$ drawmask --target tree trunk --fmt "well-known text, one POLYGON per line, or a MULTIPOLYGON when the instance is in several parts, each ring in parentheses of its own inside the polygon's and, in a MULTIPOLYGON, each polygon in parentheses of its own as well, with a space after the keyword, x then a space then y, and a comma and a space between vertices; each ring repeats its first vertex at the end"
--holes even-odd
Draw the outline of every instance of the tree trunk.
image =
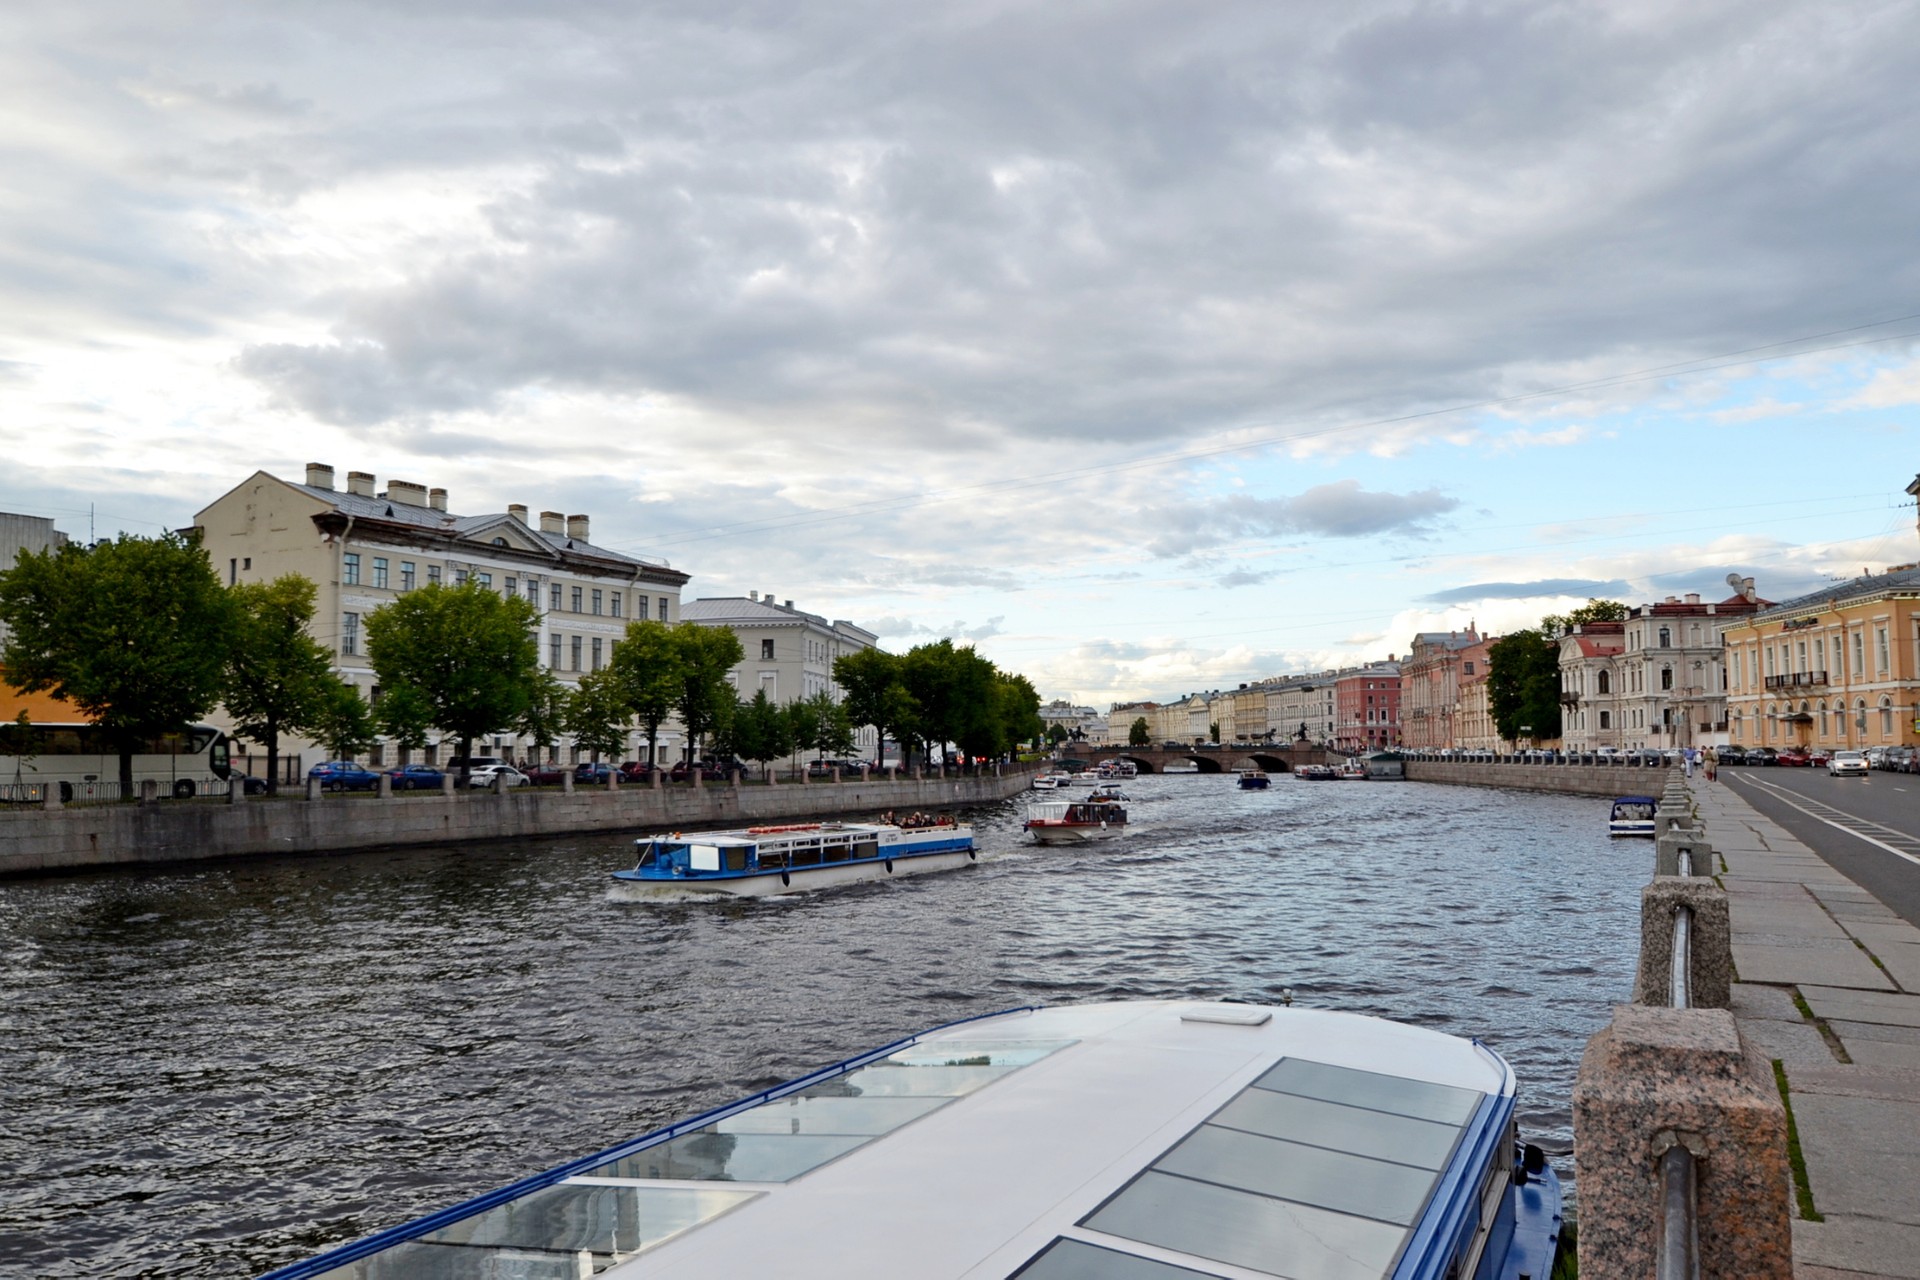
POLYGON ((278 735, 277 724, 270 718, 267 726, 266 743, 268 763, 267 792, 271 797, 277 795, 278 777, 278 735))

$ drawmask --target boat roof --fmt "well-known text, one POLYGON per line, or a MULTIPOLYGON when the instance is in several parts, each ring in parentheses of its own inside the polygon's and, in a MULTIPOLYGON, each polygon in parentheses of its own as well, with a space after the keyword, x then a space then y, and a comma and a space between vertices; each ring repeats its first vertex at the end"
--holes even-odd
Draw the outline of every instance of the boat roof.
POLYGON ((1657 806, 1658 802, 1656 798, 1648 796, 1634 796, 1619 796, 1612 802, 1617 805, 1622 804, 1644 804, 1657 806))
POLYGON ((658 841, 673 843, 701 844, 722 847, 753 846, 774 839, 827 835, 874 833, 899 829, 888 825, 867 823, 830 822, 826 823, 784 824, 753 828, 719 831, 658 833, 637 838, 636 844, 648 844, 658 841))
POLYGON ((494 1201, 395 1247, 317 1274, 340 1280, 407 1274, 480 1274, 491 1264, 534 1279, 595 1272, 615 1280, 755 1275, 842 1280, 853 1277, 1116 1277, 1326 1280, 1437 1275, 1442 1225, 1469 1211, 1512 1107, 1513 1074, 1496 1055, 1469 1040, 1360 1015, 1200 1001, 1145 1001, 1016 1011, 937 1030, 578 1163, 509 1202, 494 1201))

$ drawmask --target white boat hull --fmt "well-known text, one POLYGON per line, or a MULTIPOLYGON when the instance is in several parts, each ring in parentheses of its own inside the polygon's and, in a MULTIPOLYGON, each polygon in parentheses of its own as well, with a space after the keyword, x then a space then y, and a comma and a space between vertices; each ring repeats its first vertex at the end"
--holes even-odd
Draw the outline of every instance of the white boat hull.
POLYGON ((1121 835, 1127 828, 1123 825, 1035 826, 1029 827, 1029 833, 1039 845, 1066 845, 1086 843, 1121 835))
POLYGON ((910 875, 958 869, 987 856, 975 849, 901 856, 884 862, 863 861, 812 866, 713 880, 691 878, 668 881, 617 880, 610 894, 621 901, 667 900, 676 901, 705 898, 755 898, 805 892, 863 882, 901 878, 910 875))

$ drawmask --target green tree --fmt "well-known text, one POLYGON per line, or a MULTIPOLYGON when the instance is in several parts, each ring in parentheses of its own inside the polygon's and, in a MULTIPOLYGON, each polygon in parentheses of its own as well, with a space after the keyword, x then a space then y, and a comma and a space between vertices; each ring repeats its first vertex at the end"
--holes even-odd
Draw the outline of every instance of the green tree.
POLYGON ((377 726, 370 708, 353 685, 334 676, 322 697, 315 716, 307 731, 327 749, 332 759, 348 760, 370 748, 377 738, 377 726))
POLYGON ((744 652, 733 630, 723 627, 706 627, 694 622, 682 622, 671 630, 679 656, 680 683, 675 705, 688 736, 689 746, 697 751, 701 743, 724 724, 736 704, 735 692, 726 675, 743 660, 744 652))
POLYGON ((118 748, 120 780, 124 793, 132 790, 132 756, 139 743, 196 722, 220 700, 235 628, 235 600, 219 581, 197 537, 166 533, 152 539, 130 535, 84 547, 71 543, 39 553, 21 552, 13 568, 0 574, 0 620, 11 629, 0 655, 10 683, 28 692, 51 692, 106 729, 118 748))
POLYGON ((1489 709, 1500 737, 1511 740, 1527 737, 1537 740, 1557 738, 1560 734, 1558 643, 1547 639, 1538 629, 1511 633, 1488 647, 1487 693, 1489 709))
POLYGON ((368 656, 383 688, 383 700, 399 695, 404 706, 420 709, 427 723, 457 740, 461 758, 471 758, 473 740, 519 724, 536 692, 539 668, 535 630, 539 619, 533 604, 521 597, 503 597, 473 581, 454 587, 433 584, 406 594, 369 614, 366 620, 368 656))
POLYGON ((909 746, 919 709, 901 683, 900 659, 880 649, 866 649, 840 657, 834 662, 834 679, 843 692, 843 704, 853 724, 873 726, 883 745, 890 738, 906 750, 909 746))
POLYGON ((1210 723, 1209 730, 1209 734, 1211 742, 1217 745, 1221 740, 1219 723, 1216 721, 1210 723))
POLYGON ((1128 738, 1129 745, 1135 747, 1145 747, 1150 743, 1151 739, 1150 725, 1145 717, 1137 717, 1129 727, 1128 738))
POLYGON ((609 667, 583 675, 565 702, 564 727, 573 734, 576 743, 596 760, 604 756, 617 758, 625 745, 632 714, 616 676, 609 667))
POLYGON ((1016 674, 996 673, 996 698, 1003 742, 997 754, 1022 743, 1039 741, 1044 727, 1038 714, 1040 700, 1037 692, 1026 677, 1016 674))
POLYGON ((660 726, 672 715, 683 688, 682 651, 673 629, 659 622, 647 620, 630 623, 624 637, 613 646, 608 669, 613 672, 625 702, 648 737, 648 763, 658 766, 657 743, 660 726))
POLYGON ((1048 726, 1046 732, 1046 738, 1049 745, 1056 747, 1068 740, 1069 735, 1066 729, 1057 722, 1048 726))
POLYGON ((534 745, 536 758, 549 758, 560 736, 566 729, 570 695, 566 685, 543 667, 536 674, 527 707, 514 727, 517 733, 530 739, 534 745))
POLYGON ((340 680, 332 670, 331 654, 308 633, 315 612, 315 589, 311 580, 299 575, 287 575, 265 583, 243 584, 230 588, 236 607, 236 617, 221 701, 235 724, 235 733, 264 747, 267 753, 267 785, 270 793, 277 792, 279 769, 279 740, 282 733, 313 734, 340 680))
POLYGON ((1564 615, 1546 615, 1538 628, 1549 640, 1556 639, 1575 626, 1582 626, 1595 622, 1625 621, 1629 613, 1628 605, 1618 601, 1589 598, 1586 604, 1576 608, 1564 615))
POLYGON ((787 710, 793 730, 793 741, 796 748, 814 750, 818 759, 829 755, 843 756, 852 751, 854 739, 853 726, 848 710, 828 692, 824 690, 790 704, 787 710))
POLYGON ((945 639, 911 648, 901 661, 902 683, 919 708, 918 733, 928 744, 956 744, 968 755, 997 755, 1000 744, 993 685, 996 672, 994 666, 968 646, 955 646, 951 640, 945 639))
POLYGON ((787 756, 793 749, 792 719, 784 709, 773 703, 763 688, 757 691, 753 699, 739 704, 732 719, 732 743, 735 754, 746 760, 761 764, 764 771, 771 761, 787 756))

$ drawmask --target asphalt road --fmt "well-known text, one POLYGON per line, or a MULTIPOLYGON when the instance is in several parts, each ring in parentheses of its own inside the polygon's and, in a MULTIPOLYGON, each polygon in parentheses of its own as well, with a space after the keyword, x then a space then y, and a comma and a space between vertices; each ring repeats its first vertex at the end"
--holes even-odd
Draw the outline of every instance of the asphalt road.
POLYGON ((1920 776, 1875 771, 1865 778, 1829 776, 1823 768, 1732 767, 1719 770, 1720 783, 1730 786, 1757 809, 1804 842, 1831 865, 1869 891, 1907 921, 1920 926, 1920 776))

